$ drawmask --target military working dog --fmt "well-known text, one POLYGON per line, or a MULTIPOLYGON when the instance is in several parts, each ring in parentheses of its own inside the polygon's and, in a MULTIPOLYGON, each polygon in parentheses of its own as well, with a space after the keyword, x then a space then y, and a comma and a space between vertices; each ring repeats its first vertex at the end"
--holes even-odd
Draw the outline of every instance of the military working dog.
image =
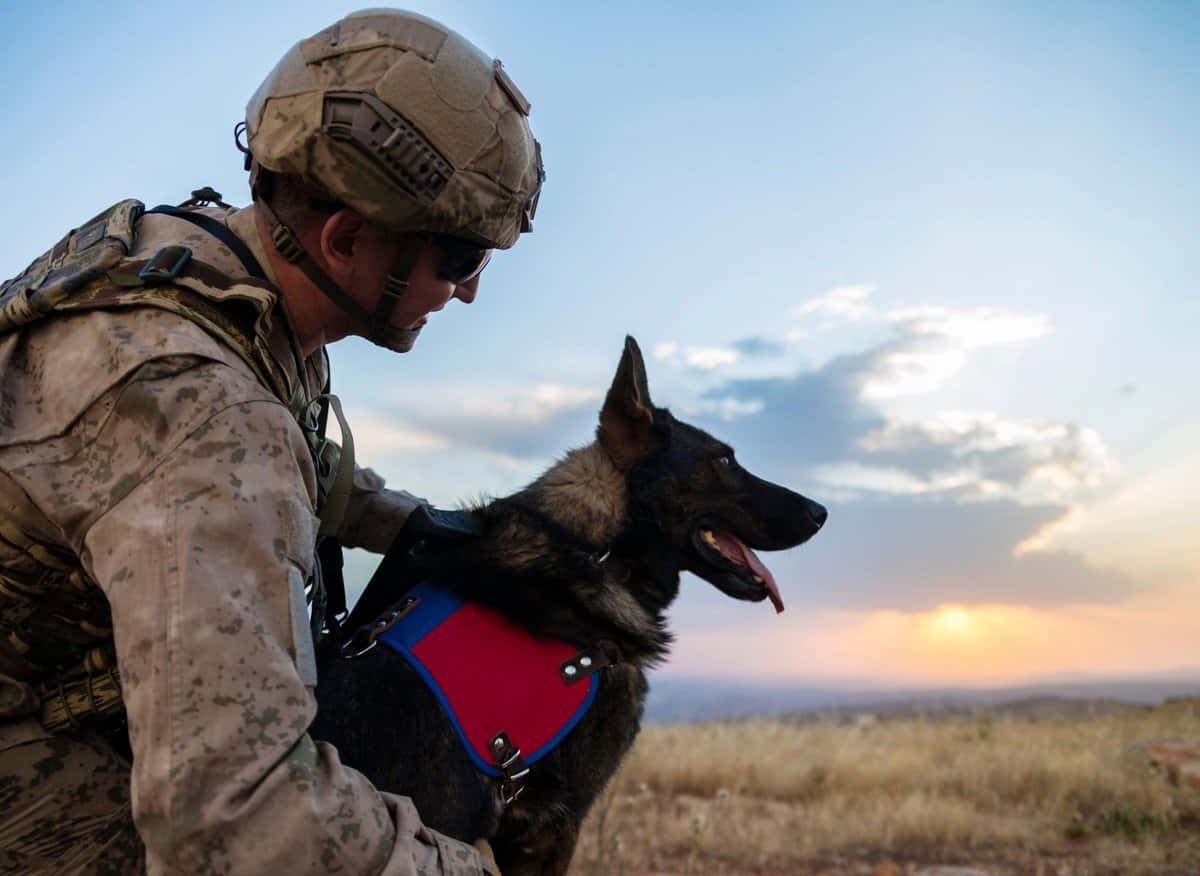
MULTIPOLYGON (((590 646, 602 642, 613 662, 602 669, 592 708, 552 751, 532 766, 520 797, 506 805, 497 780, 476 770, 431 691, 397 652, 378 647, 354 661, 322 654, 315 737, 335 743, 344 761, 367 774, 378 787, 411 796, 427 825, 468 842, 487 836, 503 874, 561 874, 567 870, 584 816, 629 749, 639 729, 647 688, 646 669, 665 659, 671 640, 663 614, 679 593, 680 571, 688 570, 737 600, 782 602, 775 581, 754 550, 782 550, 806 542, 827 519, 824 507, 783 487, 759 479, 740 466, 731 447, 651 403, 642 355, 630 337, 602 409, 595 443, 570 452, 532 484, 512 496, 471 509, 479 535, 425 558, 425 570, 434 584, 495 609, 530 633, 590 646)), ((465 653, 462 660, 487 660, 487 654, 465 653)))

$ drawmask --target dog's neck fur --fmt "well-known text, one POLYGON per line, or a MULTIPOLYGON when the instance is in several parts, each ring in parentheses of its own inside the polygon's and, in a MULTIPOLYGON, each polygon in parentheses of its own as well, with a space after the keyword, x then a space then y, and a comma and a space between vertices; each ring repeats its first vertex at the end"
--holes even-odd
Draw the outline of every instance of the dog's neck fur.
POLYGON ((585 542, 602 551, 609 547, 624 525, 627 514, 627 491, 624 477, 597 442, 571 451, 523 491, 519 495, 585 542))
POLYGON ((601 639, 616 643, 624 660, 644 667, 664 659, 670 640, 662 613, 678 590, 678 568, 661 566, 648 567, 642 559, 626 555, 621 545, 633 544, 626 477, 597 442, 572 451, 531 484, 507 501, 537 514, 505 513, 505 501, 478 509, 484 521, 486 534, 480 546, 485 568, 496 569, 504 581, 463 583, 456 586, 465 596, 488 603, 537 632, 592 644, 601 639), (540 606, 540 620, 536 627, 522 610, 523 603, 540 606), (566 543, 541 520, 541 516, 574 537, 566 543), (567 575, 573 584, 549 590, 567 575))

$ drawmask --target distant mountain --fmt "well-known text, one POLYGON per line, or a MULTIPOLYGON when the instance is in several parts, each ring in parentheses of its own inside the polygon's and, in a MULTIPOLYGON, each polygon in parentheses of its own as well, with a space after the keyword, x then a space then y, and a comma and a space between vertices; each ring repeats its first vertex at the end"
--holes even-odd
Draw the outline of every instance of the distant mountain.
POLYGON ((1049 713, 1085 709, 1107 711, 1122 704, 1154 704, 1171 697, 1200 696, 1200 670, 1187 670, 1153 677, 1105 679, 1098 678, 1054 680, 1019 686, 988 688, 953 687, 931 688, 860 687, 774 682, 754 682, 652 675, 645 719, 648 723, 684 723, 759 715, 774 716, 824 712, 871 712, 885 714, 905 711, 1010 705, 1017 711, 1036 713, 1039 708, 1049 713), (1064 700, 1077 701, 1073 707, 1064 700))

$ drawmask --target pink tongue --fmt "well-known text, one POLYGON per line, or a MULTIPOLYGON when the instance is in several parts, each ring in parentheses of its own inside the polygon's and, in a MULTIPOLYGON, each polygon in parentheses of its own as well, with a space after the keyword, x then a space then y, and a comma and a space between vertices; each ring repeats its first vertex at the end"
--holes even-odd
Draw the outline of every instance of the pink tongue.
POLYGON ((785 608, 772 574, 752 550, 745 545, 731 533, 715 530, 713 534, 721 553, 734 562, 748 567, 762 579, 768 591, 769 598, 777 613, 781 613, 785 608))

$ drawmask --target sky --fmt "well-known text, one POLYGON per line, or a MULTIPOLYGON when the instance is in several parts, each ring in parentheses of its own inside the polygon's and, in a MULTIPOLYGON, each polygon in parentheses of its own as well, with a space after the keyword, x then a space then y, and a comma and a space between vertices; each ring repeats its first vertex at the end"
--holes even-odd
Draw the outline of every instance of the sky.
MULTIPOLYGON (((419 6, 499 58, 533 105, 531 117, 549 172, 533 233, 491 261, 475 302, 435 313, 413 352, 401 358, 353 339, 333 347, 334 383, 353 426, 359 457, 396 485, 445 507, 519 489, 568 448, 587 443, 627 332, 642 345, 654 401, 733 444, 743 465, 827 505, 826 529, 801 549, 767 556, 788 608, 735 602, 690 576, 669 616, 678 641, 664 673, 870 684, 974 684, 1200 670, 1200 408, 1197 404, 1200 248, 1200 7, 1187 3, 617 3, 441 2, 419 6)), ((121 198, 175 204, 206 183, 241 205, 249 196, 231 132, 256 86, 288 47, 354 8, 306 1, 214 3, 5 3, 0 184, 10 206, 0 219, 0 277, 13 275, 70 229, 121 198)), ((372 560, 356 551, 350 573, 365 579, 372 560)))

